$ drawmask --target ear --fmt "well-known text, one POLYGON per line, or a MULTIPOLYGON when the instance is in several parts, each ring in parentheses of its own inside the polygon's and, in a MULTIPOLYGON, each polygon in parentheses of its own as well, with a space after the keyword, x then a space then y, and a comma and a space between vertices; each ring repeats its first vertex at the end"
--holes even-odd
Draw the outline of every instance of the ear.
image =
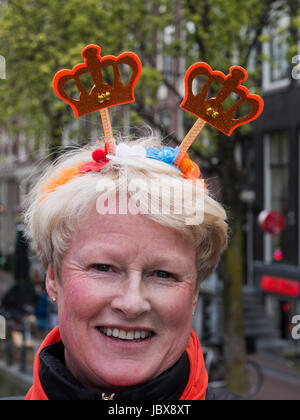
POLYGON ((57 290, 58 292, 57 285, 57 280, 55 279, 53 267, 54 266, 50 265, 48 267, 46 278, 46 289, 50 298, 57 297, 57 290))

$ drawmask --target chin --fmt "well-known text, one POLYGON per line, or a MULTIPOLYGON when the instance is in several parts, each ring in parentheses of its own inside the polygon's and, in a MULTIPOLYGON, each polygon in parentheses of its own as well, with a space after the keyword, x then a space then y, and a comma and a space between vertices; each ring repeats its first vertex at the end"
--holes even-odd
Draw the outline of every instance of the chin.
POLYGON ((138 366, 127 367, 121 366, 119 368, 117 362, 112 368, 110 372, 106 370, 99 373, 99 379, 101 376, 101 382, 106 383, 109 389, 115 389, 132 387, 146 382, 154 377, 155 375, 151 375, 150 368, 146 371, 142 372, 142 366, 140 370, 138 366))

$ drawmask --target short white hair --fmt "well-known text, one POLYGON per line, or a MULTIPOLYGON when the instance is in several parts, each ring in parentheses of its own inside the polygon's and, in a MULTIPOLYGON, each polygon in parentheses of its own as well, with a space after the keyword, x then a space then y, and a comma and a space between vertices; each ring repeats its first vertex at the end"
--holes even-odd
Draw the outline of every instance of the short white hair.
MULTIPOLYGON (((58 177, 62 170, 78 165, 93 161, 92 156, 93 151, 104 146, 104 144, 92 144, 74 149, 66 152, 46 168, 26 198, 24 214, 25 234, 46 270, 50 263, 53 267, 56 278, 60 279, 61 262, 67 252, 75 232, 80 228, 80 224, 87 212, 95 206, 101 192, 97 191, 97 186, 101 179, 109 177, 114 181, 121 179, 126 174, 128 182, 140 177, 149 180, 160 178, 167 186, 175 179, 194 184, 189 180, 184 179, 180 170, 173 166, 154 159, 144 158, 113 158, 100 172, 89 172, 74 178, 54 190, 45 197, 43 192, 51 179, 58 177)), ((226 213, 222 205, 213 198, 207 189, 204 189, 204 215, 202 223, 197 223, 186 226, 186 214, 144 214, 148 217, 162 225, 172 228, 188 236, 196 248, 197 262, 198 284, 211 275, 219 261, 221 255, 227 245, 228 236, 228 229, 226 213)), ((154 136, 138 140, 121 142, 130 145, 140 145, 144 147, 155 147, 159 149, 163 147, 162 141, 154 136)), ((163 192, 159 196, 154 198, 161 201, 163 192)), ((191 197, 189 206, 193 206, 194 202, 191 197)))

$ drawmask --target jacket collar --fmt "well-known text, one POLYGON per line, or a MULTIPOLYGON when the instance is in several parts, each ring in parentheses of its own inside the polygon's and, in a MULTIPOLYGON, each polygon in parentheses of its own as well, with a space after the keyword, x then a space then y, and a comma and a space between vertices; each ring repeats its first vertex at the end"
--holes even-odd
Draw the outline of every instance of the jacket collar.
MULTIPOLYGON (((85 389, 74 377, 68 370, 65 365, 64 352, 64 346, 61 341, 47 347, 40 352, 40 380, 43 388, 49 400, 101 400, 110 397, 104 393, 99 393, 85 389)), ((189 363, 187 354, 185 352, 178 362, 171 368, 158 377, 144 384, 135 387, 131 387, 124 391, 118 393, 112 394, 114 400, 178 400, 184 391, 188 382, 189 376, 189 363)))

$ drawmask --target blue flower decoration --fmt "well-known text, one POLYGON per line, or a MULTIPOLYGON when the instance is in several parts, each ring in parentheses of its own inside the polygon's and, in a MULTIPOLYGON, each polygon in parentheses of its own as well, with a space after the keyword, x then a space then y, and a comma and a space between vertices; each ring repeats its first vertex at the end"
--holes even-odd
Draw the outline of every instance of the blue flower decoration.
POLYGON ((168 164, 173 164, 176 160, 179 154, 179 147, 174 148, 168 147, 164 147, 160 150, 151 147, 147 149, 147 153, 146 157, 149 158, 159 160, 168 164))

